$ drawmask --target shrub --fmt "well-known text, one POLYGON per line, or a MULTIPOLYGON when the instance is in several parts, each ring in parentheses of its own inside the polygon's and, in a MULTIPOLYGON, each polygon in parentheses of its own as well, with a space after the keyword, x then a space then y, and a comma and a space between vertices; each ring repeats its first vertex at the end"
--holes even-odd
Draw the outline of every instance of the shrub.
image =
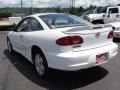
POLYGON ((0 31, 12 31, 14 29, 15 25, 1 25, 0 27, 0 31))

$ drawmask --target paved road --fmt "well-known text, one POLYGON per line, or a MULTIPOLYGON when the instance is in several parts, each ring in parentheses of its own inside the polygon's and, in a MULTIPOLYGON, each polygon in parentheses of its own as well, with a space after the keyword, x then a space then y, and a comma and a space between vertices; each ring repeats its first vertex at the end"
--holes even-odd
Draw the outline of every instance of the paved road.
MULTIPOLYGON (((83 70, 75 72, 65 72, 53 70, 51 70, 51 72, 47 80, 40 79, 38 75, 36 73, 34 68, 32 64, 31 64, 22 56, 16 53, 15 53, 12 55, 9 54, 6 48, 6 36, 7 32, 0 32, 0 90, 120 90, 120 54, 119 54, 115 57, 113 61, 110 62, 103 65, 85 70, 83 70)), ((120 44, 119 42, 118 42, 117 43, 119 46, 120 44)), ((120 53, 120 49, 119 47, 119 51, 120 53)))

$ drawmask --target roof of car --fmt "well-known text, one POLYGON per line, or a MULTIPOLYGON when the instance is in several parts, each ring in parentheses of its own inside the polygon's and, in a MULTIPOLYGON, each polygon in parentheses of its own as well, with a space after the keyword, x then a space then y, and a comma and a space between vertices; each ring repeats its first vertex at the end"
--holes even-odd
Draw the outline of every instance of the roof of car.
POLYGON ((38 14, 29 15, 28 18, 30 16, 35 17, 38 16, 36 17, 40 16, 45 15, 58 14, 65 14, 63 13, 36 13, 38 14))

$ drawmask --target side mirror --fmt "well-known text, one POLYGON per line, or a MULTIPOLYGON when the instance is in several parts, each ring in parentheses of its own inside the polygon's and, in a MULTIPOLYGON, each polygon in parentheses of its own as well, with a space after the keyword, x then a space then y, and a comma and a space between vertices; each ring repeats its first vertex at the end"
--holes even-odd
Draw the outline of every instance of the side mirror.
POLYGON ((14 30, 20 32, 25 31, 25 27, 21 27, 22 28, 17 29, 19 28, 17 28, 14 30))
POLYGON ((108 17, 110 17, 110 14, 108 14, 108 17))
POLYGON ((88 17, 88 15, 83 15, 86 17, 88 17))
POLYGON ((11 25, 9 29, 11 31, 16 31, 16 25, 11 25))
POLYGON ((88 15, 84 15, 83 18, 84 19, 86 20, 88 17, 88 15))
POLYGON ((109 11, 108 14, 112 14, 112 11, 109 11))
POLYGON ((103 17, 105 17, 105 14, 103 14, 103 17))
POLYGON ((25 31, 25 27, 21 28, 20 32, 21 31, 25 31))

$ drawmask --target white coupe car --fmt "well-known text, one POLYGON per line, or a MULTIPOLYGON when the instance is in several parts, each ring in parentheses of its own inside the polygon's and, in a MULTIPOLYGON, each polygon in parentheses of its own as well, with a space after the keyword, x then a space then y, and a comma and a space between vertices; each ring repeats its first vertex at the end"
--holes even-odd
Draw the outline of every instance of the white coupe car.
POLYGON ((112 41, 113 37, 113 32, 112 27, 107 25, 105 26, 96 26, 76 16, 67 14, 59 13, 40 13, 42 14, 37 14, 25 17, 16 27, 14 31, 9 32, 7 37, 8 49, 11 54, 13 50, 21 54, 34 64, 37 71, 40 76, 43 77, 47 75, 49 68, 57 69, 59 70, 74 71, 87 68, 94 67, 94 66, 102 64, 108 61, 117 54, 118 46, 112 41))

